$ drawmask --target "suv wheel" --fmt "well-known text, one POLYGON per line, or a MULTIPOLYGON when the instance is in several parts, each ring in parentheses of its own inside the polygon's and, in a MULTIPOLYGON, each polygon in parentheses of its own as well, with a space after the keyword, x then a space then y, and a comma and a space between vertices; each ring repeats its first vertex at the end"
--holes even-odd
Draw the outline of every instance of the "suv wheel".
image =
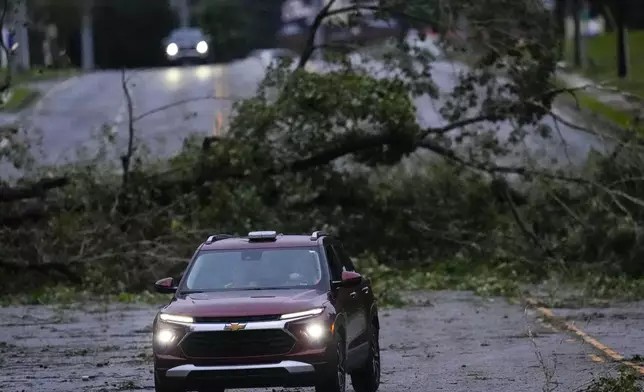
POLYGON ((338 334, 335 339, 336 353, 335 362, 328 371, 328 373, 322 376, 322 381, 314 387, 316 392, 345 392, 346 388, 346 346, 345 341, 342 336, 338 334))
POLYGON ((372 331, 371 335, 369 356, 363 368, 352 372, 351 377, 353 387, 356 392, 375 392, 379 389, 381 371, 379 339, 379 329, 374 325, 372 325, 372 331))

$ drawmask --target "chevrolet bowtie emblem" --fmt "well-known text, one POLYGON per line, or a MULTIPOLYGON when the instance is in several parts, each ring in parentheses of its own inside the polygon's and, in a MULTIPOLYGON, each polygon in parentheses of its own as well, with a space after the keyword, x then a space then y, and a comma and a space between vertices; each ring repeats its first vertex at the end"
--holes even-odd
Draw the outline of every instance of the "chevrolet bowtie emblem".
POLYGON ((224 330, 229 331, 237 331, 245 329, 246 325, 247 324, 232 323, 230 324, 226 324, 224 328, 224 330))

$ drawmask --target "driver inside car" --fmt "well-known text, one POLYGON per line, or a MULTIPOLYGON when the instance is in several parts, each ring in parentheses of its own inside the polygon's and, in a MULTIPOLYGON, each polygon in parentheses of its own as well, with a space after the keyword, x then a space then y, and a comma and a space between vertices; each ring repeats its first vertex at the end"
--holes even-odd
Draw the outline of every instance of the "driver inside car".
POLYGON ((317 256, 305 250, 302 251, 289 251, 286 256, 283 252, 261 251, 247 251, 241 252, 241 260, 237 263, 236 279, 229 283, 225 288, 262 287, 282 287, 317 284, 319 280, 319 273, 314 265, 318 265, 317 256))

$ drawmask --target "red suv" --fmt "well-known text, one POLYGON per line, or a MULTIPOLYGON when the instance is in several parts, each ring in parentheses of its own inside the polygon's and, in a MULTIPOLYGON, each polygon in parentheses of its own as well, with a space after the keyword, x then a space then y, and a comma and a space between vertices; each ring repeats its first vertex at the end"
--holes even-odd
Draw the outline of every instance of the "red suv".
POLYGON ((247 238, 222 235, 211 236, 197 250, 178 284, 171 278, 160 279, 154 286, 161 293, 174 293, 174 297, 155 317, 153 328, 153 344, 155 387, 157 392, 196 391, 222 391, 226 388, 279 387, 296 387, 315 386, 317 392, 345 392, 346 376, 350 375, 355 392, 376 392, 380 382, 379 318, 370 282, 357 272, 339 240, 318 230, 311 235, 282 235, 272 231, 250 232, 247 238))

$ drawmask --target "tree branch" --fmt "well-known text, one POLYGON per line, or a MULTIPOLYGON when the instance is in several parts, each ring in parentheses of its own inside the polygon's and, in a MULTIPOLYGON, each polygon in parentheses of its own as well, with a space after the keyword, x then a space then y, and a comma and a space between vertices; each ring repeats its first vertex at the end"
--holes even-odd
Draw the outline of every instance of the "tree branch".
POLYGON ((132 118, 134 122, 136 122, 151 115, 155 114, 180 105, 193 102, 205 100, 223 100, 232 101, 239 98, 234 96, 220 97, 211 94, 204 96, 194 97, 178 100, 168 104, 160 106, 138 115, 132 118))
POLYGON ((35 204, 26 207, 18 212, 0 216, 0 227, 12 229, 17 229, 24 226, 27 223, 37 223, 50 217, 52 213, 59 212, 60 208, 57 206, 42 205, 33 203, 35 204))
POLYGON ((487 115, 482 115, 452 122, 449 124, 442 127, 433 127, 427 128, 420 133, 418 140, 421 141, 431 134, 442 135, 450 132, 464 127, 470 125, 481 122, 488 121, 494 121, 498 120, 498 116, 489 114, 485 114, 487 115))
POLYGON ((331 148, 309 157, 286 164, 279 169, 266 174, 279 174, 286 171, 293 172, 297 172, 304 171, 313 167, 320 166, 327 164, 338 158, 372 148, 390 144, 396 144, 397 138, 391 134, 382 134, 380 135, 371 135, 361 138, 357 138, 352 140, 348 140, 336 147, 331 148))
POLYGON ((410 19, 419 22, 429 22, 423 18, 415 17, 406 13, 398 11, 391 7, 387 7, 356 4, 331 10, 329 9, 332 7, 336 0, 331 0, 323 9, 318 12, 311 26, 304 51, 298 64, 297 69, 303 69, 316 49, 315 42, 315 37, 324 19, 332 16, 350 12, 370 11, 386 13, 396 17, 410 19))
POLYGON ((323 21, 327 16, 331 15, 329 11, 330 9, 337 0, 330 0, 318 13, 315 18, 312 24, 307 38, 307 42, 303 53, 300 57, 299 62, 296 68, 299 69, 303 69, 306 65, 315 50, 315 37, 323 21))
POLYGON ((17 187, 0 187, 0 203, 9 202, 42 196, 49 190, 66 186, 70 182, 68 178, 64 177, 57 177, 59 178, 47 179, 43 179, 29 186, 17 187))
POLYGON ((128 184, 129 174, 131 168, 131 164, 134 152, 134 126, 133 111, 134 109, 132 95, 128 85, 127 84, 126 72, 123 68, 121 78, 123 92, 125 96, 128 119, 128 141, 126 153, 121 158, 123 170, 122 187, 126 188, 128 184))

